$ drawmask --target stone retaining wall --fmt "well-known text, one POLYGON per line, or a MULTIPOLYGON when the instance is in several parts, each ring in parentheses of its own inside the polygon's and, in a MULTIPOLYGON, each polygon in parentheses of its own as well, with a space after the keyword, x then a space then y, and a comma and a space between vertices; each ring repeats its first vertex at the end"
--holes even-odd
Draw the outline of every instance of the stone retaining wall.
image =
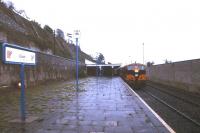
MULTIPOLYGON (((26 86, 32 86, 36 85, 52 80, 66 80, 73 79, 75 76, 75 62, 74 60, 70 60, 62 57, 50 55, 39 52, 36 53, 37 59, 37 65, 35 66, 25 66, 25 72, 26 86)), ((0 86, 5 86, 3 85, 10 86, 16 86, 16 85, 20 80, 20 67, 21 66, 17 65, 4 64, 1 59, 0 62, 0 86)), ((85 68, 85 64, 80 63, 79 65, 80 71, 79 69, 80 76, 83 76, 84 74, 85 68)))
POLYGON ((197 60, 191 60, 179 62, 171 63, 167 64, 155 65, 147 68, 147 73, 149 77, 150 80, 156 82, 172 86, 189 91, 196 92, 200 93, 200 59, 195 59, 197 60))

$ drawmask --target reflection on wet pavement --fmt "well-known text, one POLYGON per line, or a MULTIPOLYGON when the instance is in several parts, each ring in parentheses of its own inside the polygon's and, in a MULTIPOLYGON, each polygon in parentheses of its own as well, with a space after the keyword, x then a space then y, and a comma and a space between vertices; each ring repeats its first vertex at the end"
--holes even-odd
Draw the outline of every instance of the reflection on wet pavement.
POLYGON ((108 78, 104 77, 89 77, 91 78, 82 79, 79 88, 80 90, 76 93, 73 82, 64 82, 41 86, 40 88, 33 88, 26 91, 28 115, 33 116, 38 116, 39 119, 31 123, 22 124, 18 123, 8 123, 7 121, 13 119, 17 116, 19 116, 18 111, 19 91, 9 92, 8 96, 0 99, 1 105, 1 120, 0 125, 1 131, 8 132, 14 132, 19 133, 23 132, 27 133, 31 132, 36 133, 76 133, 78 132, 83 133, 87 133, 91 132, 96 133, 106 133, 104 132, 113 133, 121 133, 144 132, 168 132, 152 114, 142 104, 140 100, 129 91, 123 82, 119 77, 108 78), (3 100, 8 100, 9 98, 10 102, 3 100))

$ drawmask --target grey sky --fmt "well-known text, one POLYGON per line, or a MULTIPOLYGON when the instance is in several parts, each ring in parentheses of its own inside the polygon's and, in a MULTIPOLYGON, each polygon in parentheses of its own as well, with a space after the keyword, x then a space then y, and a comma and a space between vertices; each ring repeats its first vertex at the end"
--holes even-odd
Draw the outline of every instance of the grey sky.
POLYGON ((95 52, 99 52, 103 53, 106 59, 106 62, 118 63, 122 62, 124 64, 137 61, 142 63, 142 44, 144 41, 145 47, 145 62, 149 61, 153 61, 156 63, 163 63, 165 59, 173 61, 185 60, 199 58, 200 38, 200 2, 197 0, 133 0, 54 0, 11 0, 17 9, 24 9, 31 20, 35 20, 43 25, 46 24, 54 28, 61 28, 66 33, 71 33, 78 28, 81 32, 81 39, 80 44, 82 49, 89 54, 94 54, 95 52))

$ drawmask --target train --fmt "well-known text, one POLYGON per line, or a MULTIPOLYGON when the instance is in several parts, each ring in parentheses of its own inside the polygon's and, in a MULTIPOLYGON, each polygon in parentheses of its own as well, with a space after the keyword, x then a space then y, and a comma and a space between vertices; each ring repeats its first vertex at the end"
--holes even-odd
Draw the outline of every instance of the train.
POLYGON ((135 89, 140 89, 145 87, 146 86, 146 82, 148 78, 147 79, 146 70, 146 66, 142 64, 138 63, 132 63, 134 64, 130 64, 123 67, 120 67, 117 71, 118 75, 122 77, 122 79, 123 79, 131 86, 135 89))

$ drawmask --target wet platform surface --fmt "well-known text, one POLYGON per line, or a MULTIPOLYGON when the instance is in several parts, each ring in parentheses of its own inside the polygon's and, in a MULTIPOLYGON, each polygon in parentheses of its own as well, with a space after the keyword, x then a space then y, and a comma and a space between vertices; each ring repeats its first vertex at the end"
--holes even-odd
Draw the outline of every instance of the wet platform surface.
POLYGON ((20 125, 24 128, 16 128, 15 124, 15 132, 34 133, 168 133, 169 131, 141 101, 134 93, 132 93, 125 83, 118 77, 111 78, 99 77, 98 78, 94 77, 95 78, 88 78, 86 82, 79 85, 80 91, 74 95, 72 100, 62 102, 62 108, 56 108, 61 105, 58 104, 53 112, 43 116, 43 117, 36 121, 24 125, 20 125))

